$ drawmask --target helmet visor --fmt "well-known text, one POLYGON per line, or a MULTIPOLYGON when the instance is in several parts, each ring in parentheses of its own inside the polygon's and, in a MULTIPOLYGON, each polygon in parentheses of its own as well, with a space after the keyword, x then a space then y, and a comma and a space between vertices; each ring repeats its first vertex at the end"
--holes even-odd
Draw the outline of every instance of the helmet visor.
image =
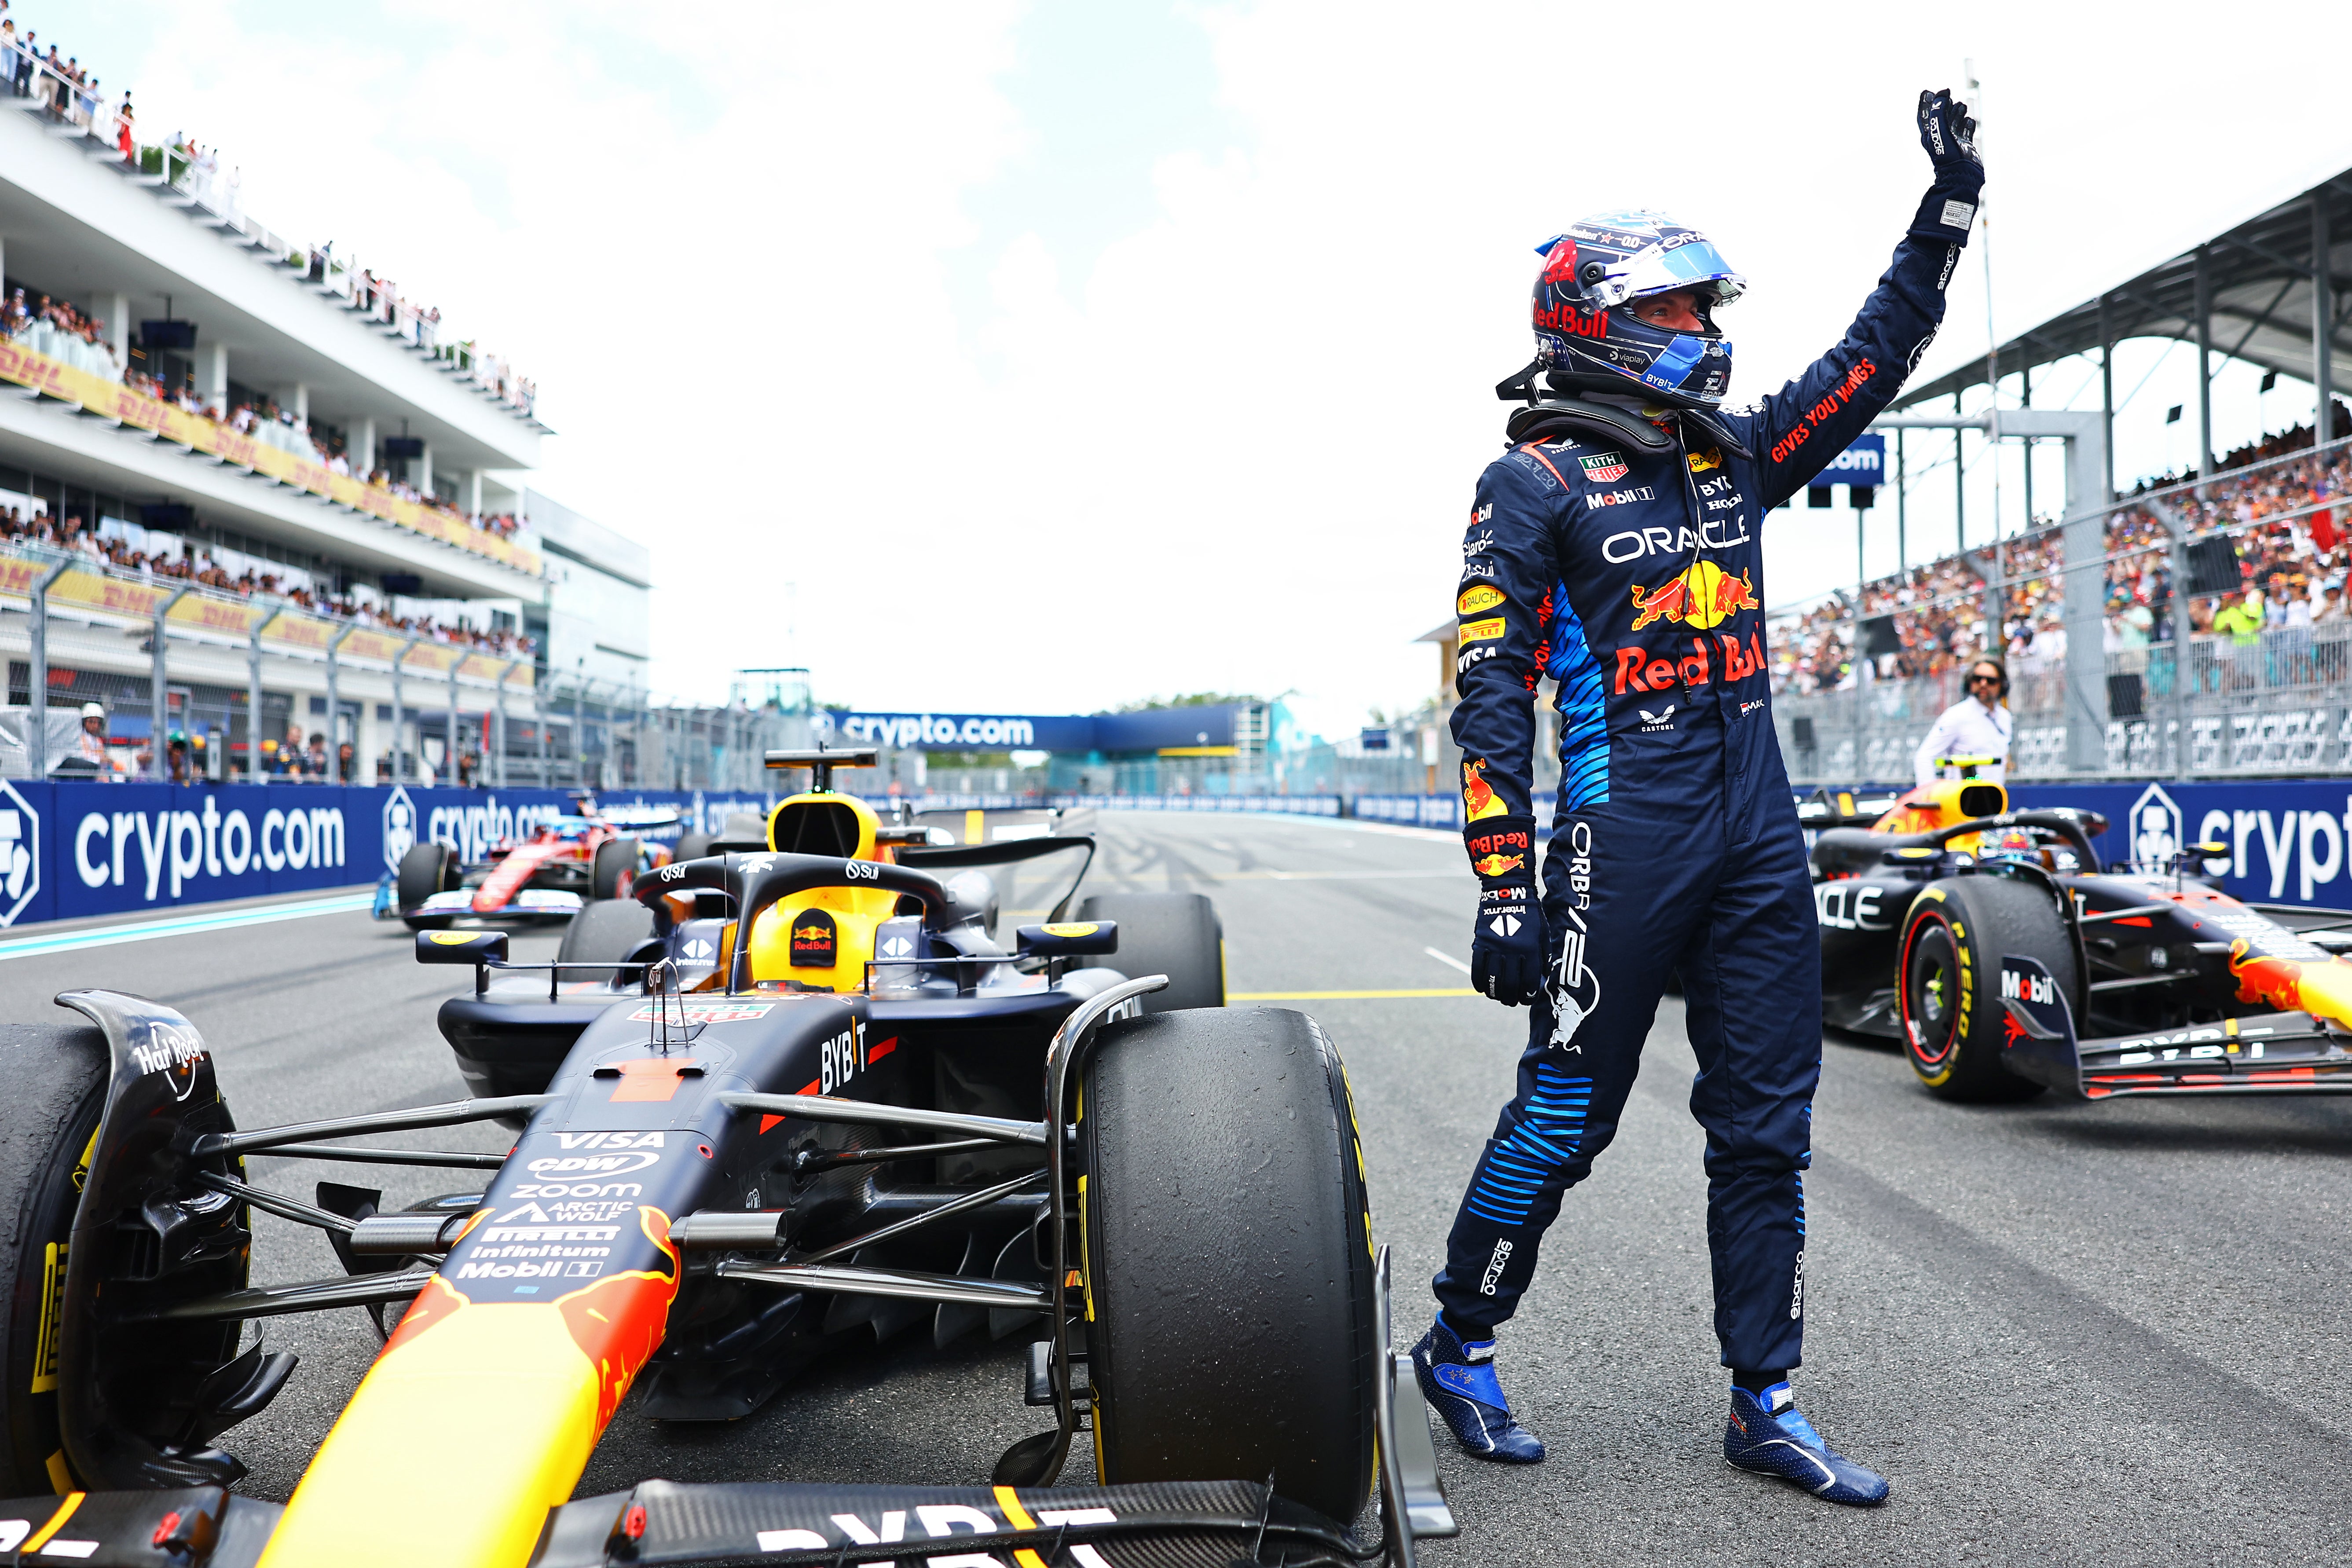
POLYGON ((1612 268, 1593 291, 1604 308, 1645 296, 1679 289, 1698 289, 1718 306, 1737 299, 1745 288, 1745 279, 1733 270, 1710 240, 1694 235, 1676 245, 1650 245, 1612 268))

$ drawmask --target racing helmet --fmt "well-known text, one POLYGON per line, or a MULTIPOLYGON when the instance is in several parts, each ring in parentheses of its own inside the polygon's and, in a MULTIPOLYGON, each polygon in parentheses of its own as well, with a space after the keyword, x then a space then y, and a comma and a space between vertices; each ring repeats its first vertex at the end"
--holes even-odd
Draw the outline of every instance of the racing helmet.
POLYGON ((1562 390, 1636 391, 1664 404, 1705 410, 1718 408, 1728 387, 1732 348, 1714 324, 1712 310, 1738 297, 1746 286, 1705 235, 1654 211, 1610 212, 1585 218, 1536 247, 1545 260, 1533 291, 1532 314, 1538 360, 1550 373, 1547 380, 1562 390), (1624 308, 1637 299, 1680 289, 1694 290, 1702 332, 1684 332, 1643 322, 1624 308))

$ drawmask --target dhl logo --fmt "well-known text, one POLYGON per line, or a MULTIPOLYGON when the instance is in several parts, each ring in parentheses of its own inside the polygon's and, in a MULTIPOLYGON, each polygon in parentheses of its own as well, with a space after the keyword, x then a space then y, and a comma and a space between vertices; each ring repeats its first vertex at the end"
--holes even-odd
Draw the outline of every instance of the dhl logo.
POLYGON ((1745 609, 1760 609, 1749 573, 1744 571, 1738 578, 1731 577, 1712 562, 1701 560, 1654 590, 1635 584, 1630 592, 1637 614, 1631 629, 1638 631, 1661 619, 1702 629, 1712 627, 1745 609))

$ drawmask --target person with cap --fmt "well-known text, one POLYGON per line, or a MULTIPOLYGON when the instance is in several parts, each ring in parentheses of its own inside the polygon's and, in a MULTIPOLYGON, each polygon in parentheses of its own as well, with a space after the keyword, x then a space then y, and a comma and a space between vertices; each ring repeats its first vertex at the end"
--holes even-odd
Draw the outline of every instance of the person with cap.
POLYGON ((1817 932, 1805 848, 1772 721, 1759 538, 1764 517, 1820 474, 1889 403, 1935 334, 1985 178, 1964 104, 1923 92, 1916 118, 1934 178, 1882 279, 1837 346, 1753 410, 1724 413, 1733 353, 1713 316, 1746 286, 1704 234, 1653 211, 1607 212, 1545 242, 1532 304, 1538 357, 1496 392, 1525 405, 1507 422, 1507 450, 1481 475, 1463 544, 1453 736, 1461 750, 1466 850, 1479 883, 1470 956, 1475 988, 1533 1014, 1516 1087, 1472 1173, 1433 1287, 1440 1311, 1412 1355, 1423 1391, 1472 1457, 1522 1464, 1542 1459, 1544 1444, 1513 1416, 1498 1374, 1497 1335, 1528 1289, 1563 1195, 1614 1136, 1668 975, 1681 975, 1685 1031, 1700 1065, 1690 1103, 1705 1131, 1716 1335, 1732 1382, 1723 1452, 1732 1466, 1791 1481, 1830 1502, 1874 1505, 1888 1494, 1885 1478, 1832 1450, 1798 1408, 1788 1376, 1801 1360, 1807 1280, 1805 1187, 1822 1037, 1817 932), (1538 681, 1556 681, 1561 770, 1538 890, 1532 763, 1538 681))

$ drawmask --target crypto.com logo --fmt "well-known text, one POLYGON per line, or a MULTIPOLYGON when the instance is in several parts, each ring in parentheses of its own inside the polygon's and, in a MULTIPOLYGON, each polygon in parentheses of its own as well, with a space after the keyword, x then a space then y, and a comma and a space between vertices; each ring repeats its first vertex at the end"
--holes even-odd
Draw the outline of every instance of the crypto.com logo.
POLYGON ((395 786, 384 803, 382 815, 382 833, 383 865, 386 871, 396 871, 406 853, 417 841, 417 812, 404 787, 395 786))
POLYGON ((13 785, 0 780, 0 927, 11 926, 36 896, 40 887, 40 817, 13 785))

